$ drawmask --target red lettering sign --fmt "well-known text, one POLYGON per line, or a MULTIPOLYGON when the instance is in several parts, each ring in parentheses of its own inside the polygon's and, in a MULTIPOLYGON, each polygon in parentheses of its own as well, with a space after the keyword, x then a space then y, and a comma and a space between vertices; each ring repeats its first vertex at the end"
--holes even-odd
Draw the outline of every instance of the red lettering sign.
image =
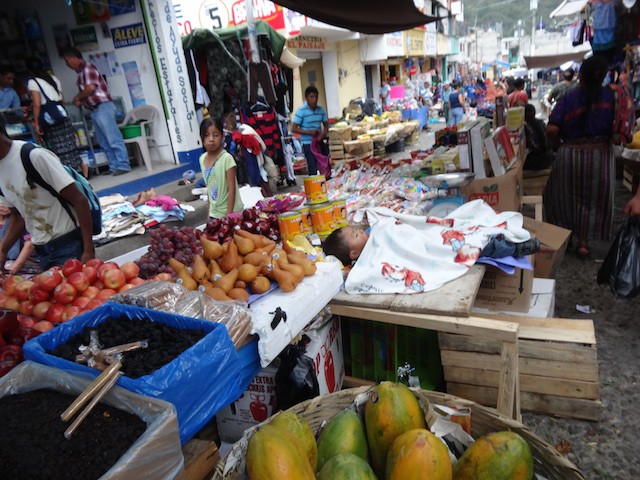
MULTIPOLYGON (((253 9, 255 20, 260 19, 265 21, 271 25, 274 29, 279 30, 285 28, 283 11, 281 6, 277 6, 272 2, 268 0, 253 0, 253 9)), ((246 22, 247 18, 245 0, 239 0, 232 5, 231 9, 233 17, 233 23, 236 25, 240 25, 246 22)))
POLYGON ((499 202, 499 192, 481 192, 477 193, 473 193, 467 196, 469 201, 477 199, 481 199, 491 206, 496 206, 499 202))

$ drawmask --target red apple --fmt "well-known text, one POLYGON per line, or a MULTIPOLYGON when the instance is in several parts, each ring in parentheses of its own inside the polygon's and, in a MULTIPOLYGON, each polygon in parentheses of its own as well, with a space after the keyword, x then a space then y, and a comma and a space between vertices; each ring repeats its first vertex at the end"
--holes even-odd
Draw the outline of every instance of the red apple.
POLYGON ((145 283, 145 280, 139 277, 136 277, 129 280, 128 283, 133 285, 136 286, 145 283))
POLYGON ((32 313, 34 317, 41 319, 45 319, 47 316, 48 311, 50 308, 52 304, 52 302, 48 301, 43 301, 34 305, 32 313))
POLYGON ((64 311, 61 318, 61 322, 65 322, 75 317, 80 314, 80 308, 76 306, 67 306, 64 311))
POLYGON ((171 274, 164 272, 154 275, 156 276, 153 278, 159 281, 170 281, 173 279, 172 278, 171 274))
POLYGON ((36 276, 36 281, 39 286, 44 290, 50 292, 54 290, 56 286, 60 284, 63 280, 62 274, 58 270, 50 269, 36 276))
POLYGON ((37 322, 32 328, 42 333, 43 333, 50 330, 54 328, 54 326, 50 321, 44 320, 40 320, 42 321, 37 322))
POLYGON ((104 281, 103 279, 106 272, 110 270, 119 270, 119 267, 117 263, 113 262, 106 262, 104 263, 98 267, 98 278, 104 281))
POLYGON ((96 298, 99 293, 100 291, 101 290, 94 286, 89 286, 82 294, 82 296, 91 299, 96 298))
POLYGON ((86 262, 85 266, 92 267, 98 269, 104 262, 103 260, 96 258, 95 258, 86 262))
POLYGON ((92 285, 100 290, 104 289, 105 288, 104 284, 101 280, 97 279, 92 285))
POLYGON ((34 317, 28 316, 22 316, 22 314, 18 320, 21 328, 22 327, 31 328, 37 321, 34 317))
POLYGON ((127 283, 128 284, 123 285, 118 291, 118 293, 121 293, 126 291, 135 287, 135 285, 127 283))
POLYGON ((96 308, 100 306, 104 303, 104 300, 103 299, 95 298, 88 303, 85 309, 86 310, 91 310, 96 308))
POLYGON ((81 271, 79 272, 74 272, 67 278, 67 282, 75 288, 78 293, 84 292, 90 285, 90 283, 85 273, 81 271))
POLYGON ((66 279, 72 274, 76 272, 82 272, 83 266, 79 259, 72 258, 67 260, 64 264, 62 268, 62 273, 66 279))
POLYGON ((84 265, 83 271, 87 277, 88 280, 90 284, 92 284, 97 280, 98 274, 97 268, 84 265))
POLYGON ((4 304, 6 301, 8 297, 8 296, 4 291, 0 291, 0 308, 4 308, 4 304))
POLYGON ((66 308, 64 305, 56 304, 52 304, 47 313, 46 320, 51 322, 58 323, 62 323, 62 315, 66 308))
POLYGON ((126 277, 124 273, 119 269, 113 269, 104 271, 102 279, 106 288, 108 288, 118 291, 126 282, 126 277))
POLYGON ((23 277, 19 275, 11 275, 5 279, 2 284, 2 288, 6 294, 10 296, 14 295, 15 286, 23 281, 23 277))
POLYGON ((33 315, 34 303, 28 300, 27 300, 20 302, 19 313, 23 315, 33 315))
POLYGON ((43 302, 49 300, 51 296, 50 292, 45 290, 37 283, 31 287, 29 291, 29 298, 32 302, 37 303, 43 302))
POLYGON ((125 275, 127 281, 132 279, 138 276, 140 269, 138 265, 134 262, 130 261, 123 264, 120 268, 120 269, 125 275))
POLYGON ((117 293, 117 291, 109 288, 101 290, 96 298, 101 300, 104 301, 117 293))
POLYGON ((71 284, 64 282, 57 286, 54 291, 53 297, 56 303, 63 305, 69 304, 77 297, 77 292, 71 284))
POLYGON ((15 296, 19 301, 23 301, 28 299, 29 295, 29 290, 35 283, 30 280, 23 280, 15 286, 15 290, 14 292, 15 296))
POLYGON ((18 312, 20 308, 20 301, 14 296, 8 296, 6 300, 5 299, 5 304, 4 308, 18 312))
POLYGON ((72 303, 72 306, 76 306, 80 308, 82 310, 86 309, 86 308, 88 304, 92 299, 88 297, 82 296, 78 296, 80 297, 75 298, 72 303))

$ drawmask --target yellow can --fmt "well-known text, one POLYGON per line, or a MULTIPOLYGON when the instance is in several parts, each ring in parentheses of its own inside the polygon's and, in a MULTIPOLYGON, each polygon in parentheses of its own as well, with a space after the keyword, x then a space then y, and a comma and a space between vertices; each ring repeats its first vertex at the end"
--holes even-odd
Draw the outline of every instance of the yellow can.
POLYGON ((332 202, 335 225, 335 229, 348 226, 348 220, 346 202, 344 199, 339 199, 332 202))
POLYGON ((328 202, 312 205, 310 208, 312 223, 314 230, 321 238, 330 234, 336 228, 335 223, 333 209, 333 205, 328 202))
POLYGON ((297 211, 301 212, 300 213, 302 218, 302 227, 304 235, 314 233, 314 229, 313 229, 310 211, 309 207, 305 205, 297 211))
POLYGON ((314 175, 312 176, 308 176, 304 178, 304 187, 308 203, 313 204, 318 204, 328 202, 328 198, 326 180, 324 175, 314 175))
POLYGON ((296 235, 299 235, 303 233, 303 222, 301 212, 292 211, 290 212, 286 212, 278 215, 278 223, 281 237, 283 241, 292 241, 296 235))

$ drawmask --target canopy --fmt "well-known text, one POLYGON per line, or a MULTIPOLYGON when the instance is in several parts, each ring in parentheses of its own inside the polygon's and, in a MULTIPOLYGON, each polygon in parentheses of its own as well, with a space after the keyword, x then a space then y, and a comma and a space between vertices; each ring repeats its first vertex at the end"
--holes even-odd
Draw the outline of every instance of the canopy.
POLYGON ((562 64, 570 61, 581 62, 589 50, 582 50, 580 51, 554 55, 538 56, 523 56, 528 69, 541 68, 548 68, 557 67, 562 64))
POLYGON ((589 0, 564 0, 557 8, 550 13, 550 18, 565 16, 569 16, 577 14, 584 8, 588 1, 589 0))
POLYGON ((341 27, 356 32, 371 34, 380 34, 405 30, 420 26, 437 20, 439 18, 425 15, 416 8, 413 0, 399 0, 384 2, 372 2, 368 0, 324 0, 320 1, 300 0, 274 0, 275 3, 325 23, 341 27))
MULTIPOLYGON (((248 38, 247 30, 248 30, 246 23, 243 27, 232 27, 214 30, 204 29, 195 29, 189 34, 182 38, 183 48, 188 49, 196 49, 205 47, 212 42, 221 42, 225 40, 236 38, 244 39, 248 38)), ((286 42, 285 38, 281 35, 266 22, 259 19, 256 23, 256 30, 258 34, 264 34, 268 36, 270 41, 272 51, 276 62, 280 61, 280 58, 286 42)))

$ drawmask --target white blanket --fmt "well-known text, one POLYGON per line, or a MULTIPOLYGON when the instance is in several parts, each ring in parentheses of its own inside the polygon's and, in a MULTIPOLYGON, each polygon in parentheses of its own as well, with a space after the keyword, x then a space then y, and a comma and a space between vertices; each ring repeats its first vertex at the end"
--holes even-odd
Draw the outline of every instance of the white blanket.
POLYGON ((345 284, 346 292, 353 294, 419 293, 437 289, 447 282, 462 276, 476 261, 481 251, 495 234, 504 234, 507 239, 517 243, 530 239, 530 233, 522 227, 523 221, 522 215, 517 212, 505 212, 498 214, 481 199, 463 204, 444 219, 400 214, 388 209, 380 208, 367 209, 366 213, 371 229, 369 238, 358 260, 349 274, 345 284))

